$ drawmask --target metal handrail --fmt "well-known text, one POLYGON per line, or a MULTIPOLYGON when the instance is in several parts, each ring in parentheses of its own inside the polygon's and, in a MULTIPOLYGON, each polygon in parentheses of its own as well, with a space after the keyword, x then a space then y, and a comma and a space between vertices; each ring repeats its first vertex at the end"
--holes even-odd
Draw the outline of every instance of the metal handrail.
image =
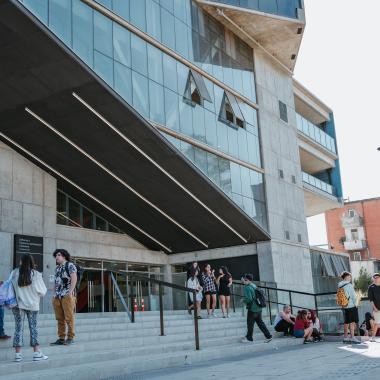
MULTIPOLYGON (((130 273, 123 271, 111 270, 111 276, 115 273, 121 274, 127 276, 131 282, 131 290, 130 294, 131 300, 131 312, 130 318, 132 323, 135 323, 135 313, 133 305, 133 285, 132 281, 144 281, 157 284, 159 285, 159 297, 160 319, 160 335, 164 337, 164 321, 163 298, 163 287, 167 287, 178 290, 187 292, 193 294, 193 299, 195 302, 197 290, 179 285, 159 280, 152 278, 130 273)), ((196 350, 200 350, 199 336, 198 311, 196 307, 194 307, 194 323, 195 345, 196 350)), ((126 306, 125 302, 123 299, 125 306, 126 306)))
POLYGON ((132 316, 130 311, 125 301, 120 289, 114 276, 113 272, 110 272, 111 278, 111 279, 122 304, 130 320, 131 322, 132 320, 132 316))
MULTIPOLYGON (((321 296, 332 295, 336 295, 336 292, 312 293, 309 292, 295 291, 287 289, 278 288, 270 287, 262 285, 255 285, 259 288, 266 290, 266 295, 268 303, 269 315, 270 320, 272 323, 272 311, 271 304, 281 305, 285 305, 287 304, 275 301, 270 300, 270 290, 284 292, 288 293, 289 299, 289 305, 293 314, 293 308, 300 309, 304 309, 305 307, 300 306, 293 304, 292 298, 292 294, 297 294, 309 296, 313 297, 314 301, 314 308, 317 315, 318 315, 319 311, 328 311, 339 310, 342 308, 338 307, 318 307, 318 302, 317 297, 321 296)), ((233 281, 233 285, 245 285, 241 282, 237 281, 233 281)), ((243 298, 243 296, 235 293, 231 293, 231 295, 239 297, 243 298)), ((233 301, 233 309, 235 313, 235 305, 233 301)))

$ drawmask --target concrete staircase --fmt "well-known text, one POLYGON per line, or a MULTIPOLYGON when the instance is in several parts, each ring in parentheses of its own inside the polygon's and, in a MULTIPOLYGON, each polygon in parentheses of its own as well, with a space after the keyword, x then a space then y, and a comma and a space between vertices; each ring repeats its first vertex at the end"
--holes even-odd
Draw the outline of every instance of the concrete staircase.
MULTIPOLYGON (((43 352, 49 356, 49 360, 42 362, 32 362, 32 350, 29 346, 29 335, 26 321, 24 337, 25 346, 23 350, 24 360, 20 363, 13 363, 14 354, 11 341, 0 342, 0 379, 53 379, 106 379, 110 377, 157 369, 198 363, 225 357, 229 358, 250 352, 265 351, 302 343, 301 340, 289 338, 277 338, 269 343, 264 343, 264 338, 256 325, 253 345, 239 342, 246 332, 246 322, 240 310, 227 319, 219 318, 205 319, 199 320, 200 338, 200 351, 195 350, 193 319, 184 311, 165 311, 165 336, 159 336, 160 332, 159 316, 158 312, 136 313, 136 323, 132 324, 125 313, 98 313, 77 315, 76 326, 76 345, 52 347, 48 344, 56 339, 56 322, 53 315, 43 314, 39 316, 39 340, 43 352)), ((13 335, 14 327, 13 316, 7 314, 5 320, 5 328, 8 335, 13 335)))

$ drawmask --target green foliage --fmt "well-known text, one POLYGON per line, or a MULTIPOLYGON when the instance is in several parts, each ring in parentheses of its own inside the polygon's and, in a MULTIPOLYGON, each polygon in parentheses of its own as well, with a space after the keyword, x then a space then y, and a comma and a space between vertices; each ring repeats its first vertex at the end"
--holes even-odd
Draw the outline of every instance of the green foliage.
POLYGON ((354 281, 354 287, 356 291, 360 291, 362 294, 366 294, 369 286, 372 282, 372 280, 371 276, 365 268, 361 267, 360 272, 359 270, 359 275, 354 281))

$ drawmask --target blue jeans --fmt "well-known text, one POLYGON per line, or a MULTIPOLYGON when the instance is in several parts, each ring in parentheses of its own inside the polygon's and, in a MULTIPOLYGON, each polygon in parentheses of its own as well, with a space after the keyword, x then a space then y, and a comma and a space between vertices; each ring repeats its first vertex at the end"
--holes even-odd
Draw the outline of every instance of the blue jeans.
POLYGON ((2 306, 0 306, 0 336, 4 336, 5 335, 4 328, 4 307, 2 306))

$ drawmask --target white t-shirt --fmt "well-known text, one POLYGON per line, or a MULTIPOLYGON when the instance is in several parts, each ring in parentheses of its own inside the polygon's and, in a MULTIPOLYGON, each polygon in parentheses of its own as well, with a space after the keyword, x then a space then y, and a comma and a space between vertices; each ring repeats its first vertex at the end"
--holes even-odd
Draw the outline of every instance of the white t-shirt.
MULTIPOLYGON (((192 278, 191 276, 187 281, 187 287, 193 289, 198 290, 198 289, 200 285, 197 277, 192 278)), ((200 300, 201 302, 203 297, 201 291, 198 291, 196 295, 196 301, 200 302, 200 300)), ((189 296, 191 301, 193 302, 193 293, 190 293, 189 291, 189 296)))

